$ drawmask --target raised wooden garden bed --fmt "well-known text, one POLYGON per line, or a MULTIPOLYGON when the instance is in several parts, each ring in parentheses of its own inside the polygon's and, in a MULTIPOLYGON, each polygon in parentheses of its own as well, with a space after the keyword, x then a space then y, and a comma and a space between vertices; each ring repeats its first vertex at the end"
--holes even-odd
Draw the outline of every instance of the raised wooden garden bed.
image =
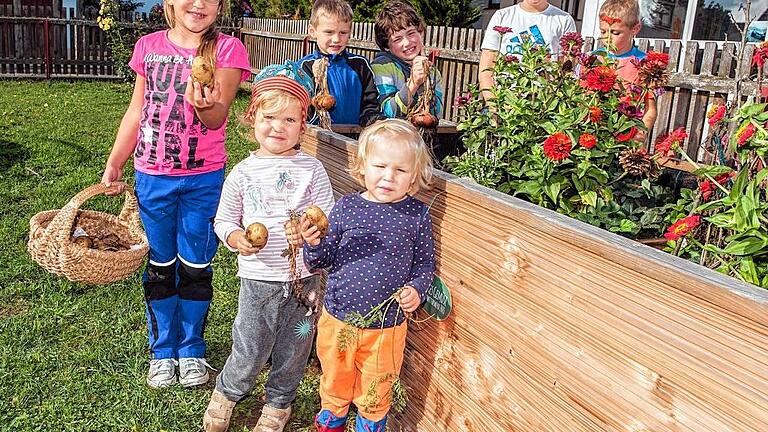
MULTIPOLYGON (((438 256, 438 274, 452 290, 454 309, 448 320, 411 326, 402 377, 411 397, 405 413, 393 419, 395 430, 418 431, 689 431, 693 432, 768 431, 768 292, 627 239, 439 171, 432 189, 418 196, 431 206, 438 256)), ((323 161, 338 195, 360 189, 346 171, 356 153, 356 142, 312 127, 305 135, 303 149, 323 161)))

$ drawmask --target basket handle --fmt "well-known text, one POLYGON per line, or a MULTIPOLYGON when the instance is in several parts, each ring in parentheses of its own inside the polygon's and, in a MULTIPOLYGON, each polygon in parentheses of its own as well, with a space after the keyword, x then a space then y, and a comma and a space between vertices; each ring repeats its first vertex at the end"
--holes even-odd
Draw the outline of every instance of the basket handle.
MULTIPOLYGON (((79 208, 89 199, 93 197, 104 193, 112 187, 105 186, 102 182, 88 187, 78 193, 57 213, 46 229, 62 244, 68 240, 79 208)), ((141 227, 141 223, 138 217, 138 202, 132 187, 124 182, 113 182, 112 185, 122 184, 126 193, 123 207, 118 218, 133 227, 141 227)))

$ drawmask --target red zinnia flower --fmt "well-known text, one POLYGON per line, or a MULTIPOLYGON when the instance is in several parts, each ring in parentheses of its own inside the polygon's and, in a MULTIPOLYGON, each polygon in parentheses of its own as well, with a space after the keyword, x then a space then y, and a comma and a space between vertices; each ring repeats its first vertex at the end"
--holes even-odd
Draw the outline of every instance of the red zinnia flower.
POLYGON ((752 60, 754 64, 761 68, 764 66, 766 59, 768 59, 768 44, 765 42, 763 42, 755 49, 752 60))
POLYGON ((590 149, 594 147, 597 143, 597 139, 594 135, 587 133, 583 133, 579 138, 579 145, 587 149, 590 149))
POLYGON ((665 69, 669 62, 669 54, 661 52, 653 51, 648 51, 645 58, 643 60, 648 63, 660 63, 665 65, 665 69))
POLYGON ((589 122, 596 123, 600 121, 602 117, 602 111, 599 107, 595 106, 590 106, 589 108, 588 119, 589 122))
POLYGON ((717 104, 712 106, 707 114, 709 126, 713 127, 723 119, 726 111, 725 105, 721 104, 717 104))
POLYGON ((715 183, 716 182, 723 185, 736 175, 736 173, 732 171, 714 177, 715 182, 712 181, 708 179, 702 181, 699 185, 699 191, 701 192, 703 200, 708 201, 716 190, 719 189, 715 183))
POLYGON ((499 33, 504 34, 512 31, 512 29, 511 27, 501 26, 497 26, 499 25, 493 27, 493 30, 499 33))
POLYGON ((699 190, 702 195, 702 199, 707 202, 711 197, 717 188, 713 182, 707 179, 699 184, 699 190))
POLYGON ((546 138, 543 144, 543 148, 545 156, 550 159, 556 161, 560 161, 569 157, 571 152, 572 144, 571 138, 563 132, 558 132, 546 138))
POLYGON ((732 178, 736 176, 736 174, 733 170, 729 172, 714 177, 714 180, 720 184, 723 185, 729 181, 732 178))
POLYGON ((616 141, 619 142, 623 142, 628 141, 634 137, 638 132, 638 128, 632 127, 627 131, 623 133, 620 133, 616 135, 616 141))
POLYGON ((509 54, 505 55, 505 61, 512 63, 517 63, 519 60, 517 56, 513 54, 509 54))
POLYGON ((654 146, 655 152, 665 155, 679 148, 688 136, 685 128, 681 127, 668 134, 658 137, 654 146))
POLYGON ((603 14, 604 15, 600 15, 600 21, 604 22, 610 26, 614 24, 620 23, 623 21, 619 18, 613 17, 603 14))
POLYGON ((692 215, 680 219, 670 226, 664 236, 667 240, 676 240, 688 234, 700 224, 702 218, 698 215, 692 215))
POLYGON ((602 92, 608 92, 614 87, 617 77, 616 72, 613 68, 606 66, 597 66, 587 71, 582 77, 581 85, 589 89, 602 92))
POLYGON ((742 146, 751 139, 754 134, 756 130, 755 125, 750 122, 739 132, 737 132, 737 137, 738 139, 737 143, 739 147, 742 146))

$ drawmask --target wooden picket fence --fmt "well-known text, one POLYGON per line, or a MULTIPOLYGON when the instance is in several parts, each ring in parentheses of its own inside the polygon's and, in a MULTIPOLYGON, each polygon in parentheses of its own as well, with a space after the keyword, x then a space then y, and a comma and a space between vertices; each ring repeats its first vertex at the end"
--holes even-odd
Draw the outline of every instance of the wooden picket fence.
POLYGON ((95 22, 82 20, 32 17, 0 17, 0 36, 2 40, 0 47, 0 76, 19 78, 55 77, 60 78, 116 78, 110 52, 107 44, 106 35, 95 22))
MULTIPOLYGON (((736 59, 738 44, 732 42, 726 43, 691 41, 684 44, 680 41, 638 39, 639 49, 665 52, 669 54, 671 76, 668 90, 659 100, 657 122, 650 135, 649 144, 659 135, 680 127, 686 127, 690 135, 687 152, 691 157, 703 159, 704 155, 699 148, 699 144, 706 135, 708 127, 705 116, 708 106, 716 100, 726 100, 736 89, 735 77, 738 71, 749 74, 754 45, 748 45, 742 64, 738 65, 736 59)), ((438 49, 440 53, 436 65, 444 78, 444 118, 453 121, 459 120, 460 114, 453 102, 457 96, 467 91, 469 85, 477 82, 479 54, 484 30, 474 29, 428 26, 424 43, 430 49, 438 49)), ((309 49, 314 49, 314 44, 305 40, 308 30, 308 20, 288 20, 244 18, 242 28, 242 36, 250 54, 251 66, 257 69, 269 64, 299 58, 309 49)), ((373 59, 378 49, 374 41, 373 23, 353 23, 349 51, 373 59)), ((755 94, 758 84, 751 80, 745 87, 747 94, 755 94)), ((587 46, 592 49, 594 41, 587 40, 587 46)))
MULTIPOLYGON (((68 18, 54 18, 38 16, 0 16, 0 77, 15 78, 120 79, 114 64, 106 33, 100 29, 95 21, 75 16, 72 9, 62 9, 60 15, 68 18)), ((119 25, 124 29, 124 36, 132 32, 143 34, 163 28, 165 24, 153 24, 137 20, 146 18, 146 14, 124 15, 119 25)), ((240 28, 229 25, 219 29, 228 34, 236 34, 240 28)), ((36 13, 36 10, 28 9, 25 13, 36 13)))

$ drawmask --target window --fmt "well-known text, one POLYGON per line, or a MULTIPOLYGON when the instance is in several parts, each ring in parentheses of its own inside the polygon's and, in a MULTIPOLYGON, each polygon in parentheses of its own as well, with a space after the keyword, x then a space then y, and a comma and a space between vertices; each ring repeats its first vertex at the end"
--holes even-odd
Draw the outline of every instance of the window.
POLYGON ((688 1, 698 1, 696 0, 640 0, 640 12, 642 24, 642 28, 638 36, 645 38, 679 39, 683 37, 683 32, 686 22, 686 11, 688 7, 688 1))
MULTIPOLYGON (((695 20, 691 39, 698 40, 710 40, 721 41, 725 40, 734 41, 741 41, 741 36, 734 21, 741 27, 746 23, 742 0, 707 0, 706 4, 697 7, 695 20)), ((747 33, 747 40, 751 42, 760 42, 766 40, 766 28, 768 24, 768 0, 753 0, 750 9, 750 15, 754 20, 751 24, 747 33)))

